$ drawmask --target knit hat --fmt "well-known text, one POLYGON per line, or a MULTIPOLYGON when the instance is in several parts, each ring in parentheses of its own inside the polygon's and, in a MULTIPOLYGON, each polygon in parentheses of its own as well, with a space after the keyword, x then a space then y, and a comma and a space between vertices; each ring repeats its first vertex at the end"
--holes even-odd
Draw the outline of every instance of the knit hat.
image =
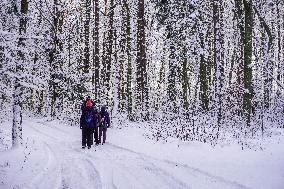
POLYGON ((91 101, 92 100, 87 100, 86 107, 92 107, 93 105, 91 101))

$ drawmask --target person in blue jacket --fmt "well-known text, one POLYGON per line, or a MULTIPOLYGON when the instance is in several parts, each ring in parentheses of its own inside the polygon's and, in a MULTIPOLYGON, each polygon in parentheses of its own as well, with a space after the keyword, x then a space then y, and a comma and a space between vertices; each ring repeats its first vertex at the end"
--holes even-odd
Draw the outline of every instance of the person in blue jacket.
POLYGON ((101 119, 99 127, 99 143, 102 143, 102 145, 104 144, 106 140, 106 136, 107 128, 110 127, 110 120, 109 113, 107 111, 105 106, 102 106, 101 108, 100 115, 100 119, 101 119), (101 142, 101 137, 103 137, 103 139, 101 142))

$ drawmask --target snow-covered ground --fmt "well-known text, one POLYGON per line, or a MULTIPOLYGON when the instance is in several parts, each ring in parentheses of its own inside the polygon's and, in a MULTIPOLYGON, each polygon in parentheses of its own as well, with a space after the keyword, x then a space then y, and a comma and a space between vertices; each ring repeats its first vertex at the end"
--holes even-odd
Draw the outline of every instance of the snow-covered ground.
POLYGON ((284 142, 283 135, 275 135, 263 145, 264 151, 243 150, 238 146, 231 145, 222 147, 218 146, 214 147, 196 142, 184 142, 173 140, 167 143, 157 142, 148 139, 143 135, 146 129, 135 127, 128 127, 120 129, 108 129, 107 144, 94 147, 90 149, 81 149, 81 132, 79 128, 64 125, 54 121, 48 122, 41 119, 29 119, 24 121, 23 126, 24 146, 9 150, 10 140, 11 123, 0 124, 0 189, 41 189, 61 189, 65 188, 84 189, 96 188, 111 189, 168 189, 178 189, 182 188, 201 189, 240 189, 244 188, 259 189, 284 189, 284 142))

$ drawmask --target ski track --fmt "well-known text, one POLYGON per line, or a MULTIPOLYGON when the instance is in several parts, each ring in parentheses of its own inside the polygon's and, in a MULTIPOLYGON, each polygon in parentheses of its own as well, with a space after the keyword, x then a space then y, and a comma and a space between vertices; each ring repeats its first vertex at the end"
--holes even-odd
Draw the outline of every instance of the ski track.
POLYGON ((30 129, 36 134, 31 136, 36 138, 44 145, 44 153, 47 154, 47 164, 39 174, 31 181, 29 185, 22 188, 44 188, 44 183, 55 183, 50 188, 59 189, 80 188, 84 189, 93 188, 100 189, 105 188, 109 189, 128 188, 151 188, 163 188, 187 189, 191 188, 191 184, 185 182, 173 174, 175 169, 183 170, 189 177, 189 182, 191 178, 201 180, 206 183, 220 186, 220 183, 224 188, 241 189, 248 189, 247 187, 233 181, 227 180, 223 178, 190 166, 172 161, 152 157, 148 155, 131 150, 111 143, 107 143, 103 146, 94 146, 91 150, 85 149, 80 149, 81 142, 70 133, 61 129, 39 122, 32 122, 25 127, 30 129), (50 130, 54 130, 57 135, 52 135, 50 130), (38 124, 42 125, 37 128, 38 124), (80 183, 76 183, 79 179, 80 183), (52 143, 49 142, 52 138, 52 143))

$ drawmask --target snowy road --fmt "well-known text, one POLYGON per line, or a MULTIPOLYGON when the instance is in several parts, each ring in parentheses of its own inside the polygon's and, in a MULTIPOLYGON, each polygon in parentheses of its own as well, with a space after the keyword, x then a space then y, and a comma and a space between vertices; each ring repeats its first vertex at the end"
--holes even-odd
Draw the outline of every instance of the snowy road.
POLYGON ((241 184, 180 163, 174 161, 166 160, 162 158, 154 157, 120 146, 112 142, 89 149, 81 149, 81 141, 80 130, 74 127, 50 125, 34 121, 25 121, 24 125, 25 147, 4 152, 2 152, 0 160, 0 189, 16 188, 19 189, 23 188, 30 189, 88 189, 92 188, 101 189, 133 189, 154 189, 158 188, 165 189, 180 189, 184 188, 209 189, 243 189, 248 188, 241 184))

